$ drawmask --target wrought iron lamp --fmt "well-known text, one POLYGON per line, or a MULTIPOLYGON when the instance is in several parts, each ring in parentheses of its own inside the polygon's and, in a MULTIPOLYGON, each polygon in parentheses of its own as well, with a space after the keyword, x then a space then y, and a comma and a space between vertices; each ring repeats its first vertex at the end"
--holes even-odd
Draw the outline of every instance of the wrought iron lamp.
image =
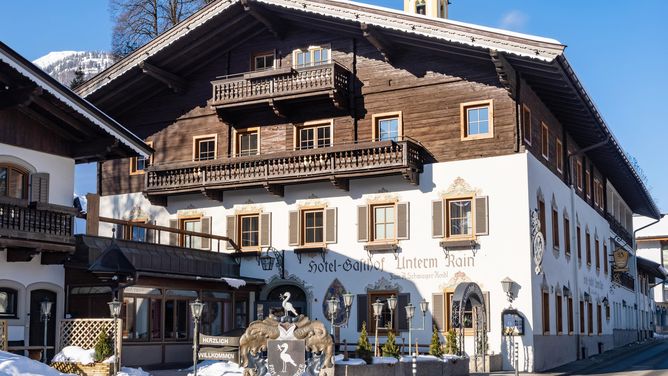
POLYGON ((409 336, 408 339, 408 343, 409 355, 411 351, 412 333, 413 330, 425 330, 425 319, 428 308, 429 303, 423 298, 419 305, 423 316, 422 325, 420 328, 412 328, 412 320, 415 314, 415 307, 409 301, 409 304, 405 306, 406 314, 409 328, 408 332, 409 336))
POLYGON ((42 320, 44 324, 43 331, 43 359, 44 363, 47 363, 47 334, 48 322, 51 314, 52 306, 53 302, 52 302, 47 299, 43 299, 40 304, 40 311, 42 320))
POLYGON ((345 318, 341 323, 337 324, 335 322, 336 315, 339 309, 339 299, 333 295, 327 302, 328 311, 330 322, 330 335, 334 335, 334 328, 337 327, 338 328, 347 326, 349 319, 349 315, 350 311, 353 301, 354 295, 350 293, 342 293, 344 307, 345 311, 345 318))
POLYGON ((377 299, 375 300, 377 301, 372 304, 373 312, 375 319, 375 333, 374 352, 374 356, 378 356, 378 329, 380 316, 382 312, 384 305, 385 304, 379 300, 381 299, 377 299))
POLYGON ((114 319, 113 351, 114 359, 113 365, 114 367, 114 375, 118 373, 120 362, 119 364, 117 343, 118 339, 117 337, 118 331, 118 319, 120 315, 121 307, 121 303, 115 296, 112 301, 107 303, 109 307, 110 314, 114 319))
POLYGON ((273 270, 274 263, 276 260, 276 264, 279 269, 281 279, 285 279, 285 250, 280 250, 280 251, 273 247, 268 247, 265 253, 260 255, 258 258, 258 263, 264 271, 269 271, 273 270), (269 253, 271 250, 272 254, 269 253))
POLYGON ((398 301, 395 295, 391 295, 387 300, 388 307, 390 311, 390 324, 394 329, 393 314, 395 309, 396 309, 398 301))
POLYGON ((193 349, 193 375, 197 376, 197 349, 199 329, 199 323, 204 307, 204 303, 200 302, 198 298, 195 301, 190 303, 190 307, 191 313, 194 323, 193 349))
POLYGON ((512 302, 515 298, 513 291, 513 289, 515 282, 508 277, 505 277, 501 282, 503 290, 510 304, 512 304, 512 302))

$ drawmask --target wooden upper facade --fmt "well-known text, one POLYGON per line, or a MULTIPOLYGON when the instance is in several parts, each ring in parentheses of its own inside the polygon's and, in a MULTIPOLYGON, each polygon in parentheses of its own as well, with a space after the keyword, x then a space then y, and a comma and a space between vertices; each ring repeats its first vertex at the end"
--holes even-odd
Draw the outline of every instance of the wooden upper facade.
POLYGON ((224 190, 260 186, 280 196, 284 185, 308 181, 328 181, 345 190, 348 180, 359 176, 399 174, 416 183, 423 164, 511 154, 528 150, 602 214, 610 211, 611 192, 617 193, 624 206, 616 221, 625 223, 627 211, 657 216, 656 206, 574 75, 558 42, 345 2, 307 1, 302 8, 288 1, 215 2, 82 86, 78 91, 147 141, 156 151, 149 161, 130 159, 102 162, 100 189, 102 195, 144 191, 154 203, 165 204, 167 195, 198 192, 222 201, 224 190), (600 143, 597 148, 580 151, 600 143))

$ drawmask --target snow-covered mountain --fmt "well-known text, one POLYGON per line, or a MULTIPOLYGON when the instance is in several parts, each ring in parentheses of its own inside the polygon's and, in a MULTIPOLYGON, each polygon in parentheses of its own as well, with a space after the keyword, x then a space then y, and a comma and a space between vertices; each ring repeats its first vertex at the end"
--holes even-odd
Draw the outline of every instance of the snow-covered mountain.
POLYGON ((67 51, 57 51, 48 53, 48 54, 33 61, 33 63, 60 82, 66 86, 68 86, 74 78, 76 69, 81 69, 84 73, 84 79, 88 79, 114 63, 113 59, 111 54, 106 52, 67 51))

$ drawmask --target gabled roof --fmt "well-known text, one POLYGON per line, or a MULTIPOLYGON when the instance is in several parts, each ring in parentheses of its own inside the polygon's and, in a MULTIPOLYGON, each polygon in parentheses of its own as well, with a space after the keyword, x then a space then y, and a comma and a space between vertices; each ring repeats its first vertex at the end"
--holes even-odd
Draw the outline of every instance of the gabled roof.
POLYGON ((44 72, 5 44, 0 41, 0 96, 10 106, 13 99, 25 111, 62 132, 65 138, 76 138, 82 146, 93 146, 99 150, 86 150, 86 156, 73 152, 74 159, 78 162, 94 161, 108 157, 120 157, 136 155, 148 156, 153 151, 144 142, 113 119, 44 72), (92 143, 106 138, 107 142, 92 143))
MULTIPOLYGON (((258 27, 252 28, 254 20, 247 19, 244 10, 259 12, 261 17, 297 21, 310 21, 310 27, 327 29, 340 35, 362 36, 362 28, 380 30, 384 39, 404 47, 409 46, 489 62, 500 54, 520 76, 527 82, 573 137, 578 145, 583 148, 607 139, 607 144, 586 154, 611 182, 634 212, 656 218, 660 214, 651 196, 569 64, 564 54, 565 46, 556 40, 517 33, 460 22, 404 13, 396 10, 347 1, 319 0, 218 0, 210 4, 79 87, 78 93, 96 102, 105 102, 112 107, 123 91, 136 91, 136 86, 129 90, 133 82, 140 82, 143 64, 164 64, 172 72, 186 77, 195 61, 193 46, 202 46, 216 38, 229 40, 224 48, 231 49, 243 40, 257 34, 258 27)), ((222 49, 201 56, 210 58, 214 52, 220 54, 222 49)), ((511 77, 516 72, 504 72, 511 77)), ((149 88, 144 88, 144 93, 150 93, 149 88)))

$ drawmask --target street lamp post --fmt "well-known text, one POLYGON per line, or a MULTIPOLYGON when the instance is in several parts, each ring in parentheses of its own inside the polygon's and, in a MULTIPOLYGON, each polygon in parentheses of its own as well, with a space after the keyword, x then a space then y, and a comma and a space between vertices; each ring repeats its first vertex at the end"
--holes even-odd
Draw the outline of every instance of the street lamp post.
POLYGON ((372 304, 373 312, 375 319, 375 335, 374 352, 374 356, 379 356, 378 353, 378 333, 379 319, 382 312, 383 306, 384 308, 384 303, 379 300, 381 299, 376 299, 376 302, 372 304))
POLYGON ((194 302, 190 303, 191 314, 194 322, 193 348, 193 375, 197 376, 197 355, 198 341, 199 327, 199 323, 204 307, 204 303, 200 302, 198 298, 194 302))
POLYGON ((40 304, 40 311, 42 320, 44 324, 43 331, 43 359, 44 363, 47 363, 47 337, 48 321, 50 317, 53 302, 49 301, 48 299, 44 299, 40 304))
POLYGON ((396 309, 398 301, 395 295, 391 295, 387 300, 388 307, 390 311, 390 324, 392 328, 394 328, 393 319, 393 314, 395 309, 396 309))
POLYGON ((349 320, 349 315, 350 311, 353 301, 354 295, 350 293, 343 293, 343 300, 345 312, 345 318, 343 322, 336 324, 335 321, 336 315, 339 309, 339 299, 333 295, 327 302, 328 311, 330 322, 330 335, 334 335, 334 328, 337 327, 338 328, 346 326, 349 320))
POLYGON ((409 355, 411 354, 412 348, 412 330, 425 330, 425 321, 426 313, 428 309, 428 302, 423 298, 419 305, 423 316, 422 325, 420 328, 412 328, 412 320, 414 317, 415 311, 415 307, 409 301, 409 304, 405 306, 407 319, 409 328, 408 332, 409 336, 408 339, 408 343, 409 355))
POLYGON ((114 360, 113 364, 114 368, 114 375, 118 374, 120 363, 118 357, 118 346, 117 346, 119 338, 118 337, 119 330, 118 329, 118 317, 120 316, 121 304, 115 296, 112 301, 107 303, 109 307, 110 314, 114 319, 113 349, 114 360))

